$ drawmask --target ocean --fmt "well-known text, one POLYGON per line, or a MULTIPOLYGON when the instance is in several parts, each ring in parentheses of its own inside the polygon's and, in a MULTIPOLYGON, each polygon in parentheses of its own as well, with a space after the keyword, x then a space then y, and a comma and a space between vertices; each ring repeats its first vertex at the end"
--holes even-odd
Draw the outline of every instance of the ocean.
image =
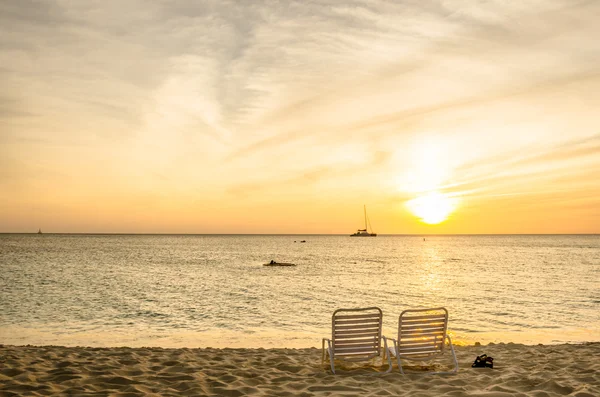
POLYGON ((600 235, 512 235, 380 236, 373 238, 354 238, 338 235, 132 235, 0 234, 0 343, 17 345, 211 347, 320 347, 322 338, 331 335, 331 315, 335 309, 377 306, 384 311, 384 335, 396 338, 398 317, 403 309, 445 306, 450 313, 449 330, 455 344, 496 343, 554 344, 600 341, 600 235), (263 267, 270 260, 295 263, 297 267, 263 267))

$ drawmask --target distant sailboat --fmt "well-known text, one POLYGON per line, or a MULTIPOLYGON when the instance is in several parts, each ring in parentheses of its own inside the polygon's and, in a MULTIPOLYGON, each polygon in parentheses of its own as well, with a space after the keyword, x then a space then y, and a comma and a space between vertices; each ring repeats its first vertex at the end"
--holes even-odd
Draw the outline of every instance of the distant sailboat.
POLYGON ((356 233, 355 233, 349 236, 354 237, 375 237, 378 235, 375 233, 373 233, 373 231, 367 216, 366 211, 366 204, 364 207, 365 229, 358 229, 356 233), (370 234, 367 227, 367 223, 368 223, 371 230, 370 234))
POLYGON ((39 228, 37 234, 42 234, 41 228, 40 230, 39 228))

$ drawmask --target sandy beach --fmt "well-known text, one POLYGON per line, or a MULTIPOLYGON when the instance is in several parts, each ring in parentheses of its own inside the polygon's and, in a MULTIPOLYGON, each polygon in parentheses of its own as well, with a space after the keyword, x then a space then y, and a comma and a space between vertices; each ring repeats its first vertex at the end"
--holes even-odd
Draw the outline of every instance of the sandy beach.
MULTIPOLYGON (((268 396, 383 396, 393 395, 429 396, 525 396, 540 397, 568 395, 582 397, 600 396, 600 343, 527 346, 509 343, 480 346, 456 346, 460 369, 456 375, 424 375, 420 366, 409 367, 410 374, 401 376, 396 365, 390 374, 378 374, 380 361, 368 368, 355 368, 334 376, 326 365, 321 365, 321 349, 218 349, 112 348, 37 346, 0 346, 0 396, 43 395, 148 396, 241 396, 245 395, 268 396), (494 358, 494 368, 470 368, 474 358, 484 353, 494 358)), ((443 360, 433 366, 441 370, 446 364, 443 360)))

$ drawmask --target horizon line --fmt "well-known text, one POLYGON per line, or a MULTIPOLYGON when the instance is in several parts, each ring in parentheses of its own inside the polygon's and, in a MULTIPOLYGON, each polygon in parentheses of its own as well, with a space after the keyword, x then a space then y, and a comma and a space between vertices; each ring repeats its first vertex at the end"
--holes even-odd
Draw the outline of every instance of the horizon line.
MULTIPOLYGON (((124 232, 120 233, 110 232, 42 232, 41 235, 129 235, 133 236, 137 235, 158 236, 350 236, 350 234, 344 233, 159 233, 154 233, 124 232)), ((392 234, 384 233, 377 233, 377 236, 583 236, 590 235, 588 236, 600 235, 600 231, 593 233, 396 233, 392 234)), ((39 232, 0 232, 0 235, 18 234, 19 235, 39 235, 39 232)))

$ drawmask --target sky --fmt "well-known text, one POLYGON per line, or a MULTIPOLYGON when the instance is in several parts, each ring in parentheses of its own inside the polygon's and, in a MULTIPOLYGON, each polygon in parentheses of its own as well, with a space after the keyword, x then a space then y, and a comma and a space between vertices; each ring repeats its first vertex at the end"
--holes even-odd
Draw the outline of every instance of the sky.
POLYGON ((121 233, 351 233, 364 226, 364 204, 373 230, 379 234, 510 233, 600 233, 600 2, 595 0, 489 1, 354 1, 256 1, 4 0, 0 4, 0 232, 121 233))

